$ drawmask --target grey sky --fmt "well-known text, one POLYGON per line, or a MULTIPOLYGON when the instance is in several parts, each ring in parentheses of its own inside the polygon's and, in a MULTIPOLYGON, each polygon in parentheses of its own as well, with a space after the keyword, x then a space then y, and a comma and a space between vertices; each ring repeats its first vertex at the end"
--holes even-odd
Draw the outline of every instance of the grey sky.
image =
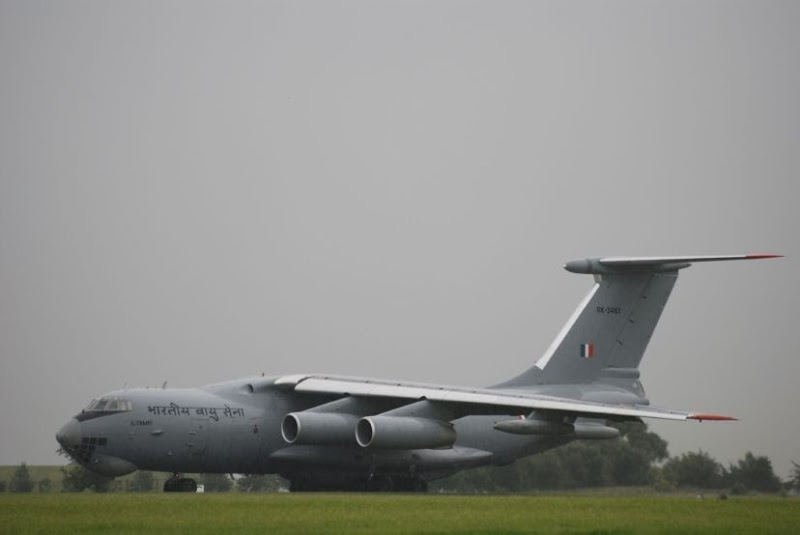
POLYGON ((656 424, 673 454, 701 448, 728 463, 750 450, 771 457, 782 476, 799 460, 797 319, 798 187, 800 160, 800 3, 787 1, 509 2, 486 1, 190 2, 47 2, 3 0, 0 4, 0 429, 0 464, 57 462, 54 432, 93 396, 128 385, 193 386, 257 373, 328 372, 475 385, 494 384, 530 366, 548 345, 592 281, 560 269, 564 261, 588 255, 783 253, 783 260, 692 267, 683 273, 643 362, 643 381, 654 404, 739 415, 738 424, 656 424))

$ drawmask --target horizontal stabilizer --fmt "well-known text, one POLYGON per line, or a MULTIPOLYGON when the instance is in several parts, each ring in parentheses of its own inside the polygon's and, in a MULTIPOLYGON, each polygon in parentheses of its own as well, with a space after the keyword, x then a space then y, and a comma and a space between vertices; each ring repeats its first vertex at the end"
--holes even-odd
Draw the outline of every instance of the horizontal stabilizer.
POLYGON ((595 274, 614 273, 630 271, 672 271, 684 268, 696 262, 705 262, 739 260, 751 260, 783 257, 782 255, 766 254, 751 254, 747 255, 715 255, 681 256, 643 257, 621 257, 587 258, 567 262, 564 267, 567 271, 584 274, 595 274))

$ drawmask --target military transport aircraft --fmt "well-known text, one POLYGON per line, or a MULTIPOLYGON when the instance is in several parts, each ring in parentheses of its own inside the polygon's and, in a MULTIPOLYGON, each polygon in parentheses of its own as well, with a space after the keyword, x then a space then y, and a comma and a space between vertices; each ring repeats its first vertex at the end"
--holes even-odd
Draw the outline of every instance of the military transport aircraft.
POLYGON ((181 473, 277 473, 290 481, 292 490, 425 490, 428 482, 470 467, 504 464, 579 439, 609 439, 618 436, 618 430, 608 423, 652 418, 676 420, 733 420, 727 416, 651 407, 639 378, 638 366, 680 271, 695 262, 772 258, 780 255, 736 255, 726 256, 620 257, 573 260, 564 266, 569 272, 593 275, 595 283, 541 358, 529 370, 503 383, 487 388, 459 387, 401 381, 314 374, 253 377, 189 389, 155 388, 117 390, 94 400, 57 432, 56 439, 72 458, 90 470, 108 476, 119 476, 138 470, 168 471, 175 475, 164 485, 164 491, 195 491, 196 483, 181 473))

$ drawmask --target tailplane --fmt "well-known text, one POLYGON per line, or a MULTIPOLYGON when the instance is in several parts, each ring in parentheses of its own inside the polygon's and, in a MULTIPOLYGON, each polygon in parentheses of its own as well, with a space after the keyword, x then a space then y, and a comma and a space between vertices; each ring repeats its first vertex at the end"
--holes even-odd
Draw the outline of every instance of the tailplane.
POLYGON ((639 379, 638 367, 677 279, 680 270, 696 262, 774 258, 780 255, 735 255, 727 256, 620 257, 583 259, 569 262, 564 266, 569 272, 594 275, 595 284, 581 302, 548 349, 532 368, 497 387, 519 387, 550 384, 586 384, 605 378, 620 378, 639 379))

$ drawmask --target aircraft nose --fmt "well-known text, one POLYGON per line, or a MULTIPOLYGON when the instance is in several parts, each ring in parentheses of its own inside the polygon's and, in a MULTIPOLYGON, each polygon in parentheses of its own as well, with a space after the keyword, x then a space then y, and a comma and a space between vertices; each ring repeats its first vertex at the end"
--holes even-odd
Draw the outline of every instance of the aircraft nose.
POLYGON ((82 435, 80 423, 74 418, 72 418, 57 432, 56 437, 57 441, 64 447, 75 447, 81 444, 82 435))

